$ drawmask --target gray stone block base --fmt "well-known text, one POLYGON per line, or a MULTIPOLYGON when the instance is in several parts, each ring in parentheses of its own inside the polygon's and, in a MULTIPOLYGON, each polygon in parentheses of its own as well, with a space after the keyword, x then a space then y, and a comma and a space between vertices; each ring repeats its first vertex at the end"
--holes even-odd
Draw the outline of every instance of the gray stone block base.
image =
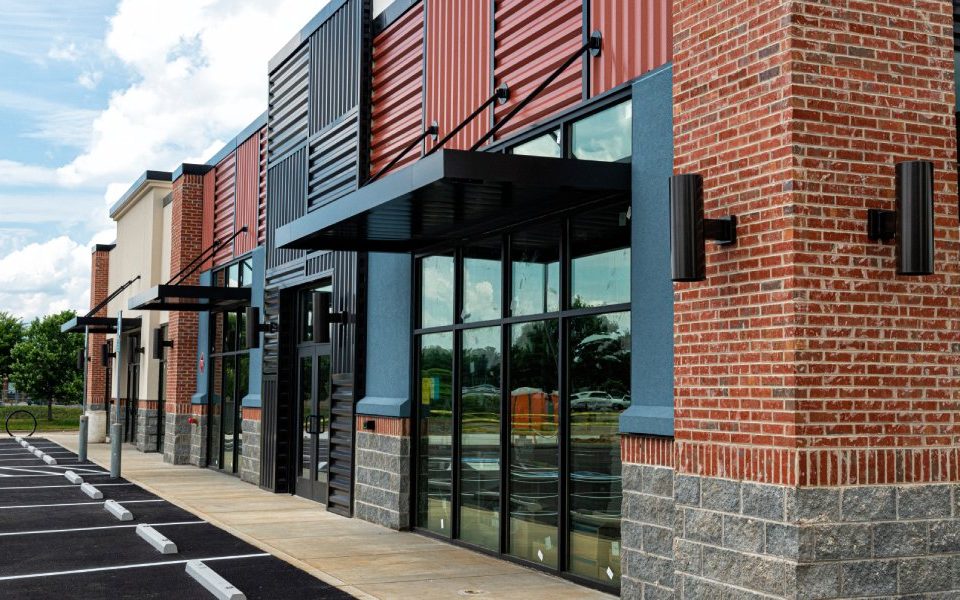
POLYGON ((195 466, 202 467, 207 467, 209 450, 208 447, 208 429, 209 419, 207 415, 190 415, 197 421, 197 425, 191 425, 191 429, 189 439, 189 463, 195 466))
POLYGON ((407 529, 410 525, 409 491, 410 487, 410 438, 358 431, 356 435, 356 475, 354 509, 354 515, 358 518, 396 530, 407 529))
POLYGON ((260 478, 260 465, 261 421, 252 419, 243 419, 241 424, 242 438, 243 441, 241 451, 239 470, 241 480, 251 483, 259 484, 260 478))
POLYGON ((147 453, 157 452, 157 436, 158 410, 138 408, 137 413, 137 418, 136 447, 139 451, 147 453))
POLYGON ((164 462, 175 464, 188 464, 190 460, 191 439, 193 426, 188 421, 190 414, 166 413, 165 418, 164 452, 163 457, 164 462))
POLYGON ((684 475, 672 477, 669 469, 632 465, 624 465, 623 597, 656 598, 671 587, 680 599, 719 598, 834 599, 859 598, 960 598, 960 487, 950 484, 883 485, 834 488, 796 488, 684 475), (672 521, 673 533, 672 553, 667 553, 663 538, 672 521), (668 480, 673 483, 673 502, 666 496, 668 480))

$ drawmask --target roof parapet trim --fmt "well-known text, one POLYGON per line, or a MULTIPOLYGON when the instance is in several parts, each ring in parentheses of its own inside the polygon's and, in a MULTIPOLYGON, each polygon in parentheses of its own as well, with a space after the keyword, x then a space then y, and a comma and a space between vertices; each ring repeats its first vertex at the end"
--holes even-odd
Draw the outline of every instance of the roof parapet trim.
POLYGON ((111 206, 109 213, 112 219, 129 201, 132 198, 141 191, 143 187, 149 183, 168 183, 173 181, 171 172, 148 170, 142 174, 120 198, 120 199, 111 206))

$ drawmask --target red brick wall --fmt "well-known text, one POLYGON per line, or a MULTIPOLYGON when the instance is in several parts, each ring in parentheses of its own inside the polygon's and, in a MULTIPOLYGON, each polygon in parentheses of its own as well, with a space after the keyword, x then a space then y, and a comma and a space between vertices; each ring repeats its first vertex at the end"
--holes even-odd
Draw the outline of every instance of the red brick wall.
POLYGON ((357 415, 356 420, 356 431, 376 434, 403 437, 410 437, 410 418, 404 418, 362 415, 357 415), (369 421, 373 421, 374 425, 374 430, 368 430, 364 428, 364 424, 369 421))
MULTIPOLYGON (((198 319, 197 312, 173 311, 169 313, 168 338, 174 341, 173 347, 168 350, 166 375, 167 379, 165 410, 169 413, 190 413, 191 398, 196 390, 198 319)), ((171 273, 177 273, 202 252, 203 176, 185 174, 173 182, 171 253, 171 273)), ((199 285, 199 272, 194 272, 184 281, 183 285, 199 285)))
POLYGON ((952 47, 952 8, 949 2, 757 0, 718 3, 711 0, 674 1, 675 171, 703 173, 707 216, 740 215, 739 244, 722 250, 708 243, 708 280, 675 287, 676 459, 680 472, 789 484, 822 485, 960 480, 956 448, 960 435, 960 354, 953 352, 960 340, 960 290, 952 47), (916 278, 896 276, 892 245, 872 244, 865 235, 867 208, 894 208, 894 163, 912 159, 934 160, 936 168, 937 276, 916 278))
MULTIPOLYGON (((101 347, 106 341, 106 334, 90 334, 88 341, 88 350, 90 359, 87 363, 86 401, 88 406, 95 405, 103 405, 105 397, 106 373, 101 361, 101 347)), ((105 299, 109 294, 109 250, 95 248, 92 253, 91 261, 90 310, 105 299)), ((104 317, 108 316, 106 306, 92 316, 104 317)))

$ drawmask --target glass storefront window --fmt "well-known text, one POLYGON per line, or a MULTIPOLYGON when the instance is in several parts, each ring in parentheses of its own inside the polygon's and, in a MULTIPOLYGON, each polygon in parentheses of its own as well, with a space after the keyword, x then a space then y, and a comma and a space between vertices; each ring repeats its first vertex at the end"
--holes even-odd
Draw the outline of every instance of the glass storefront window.
POLYGON ((451 254, 426 257, 420 260, 421 292, 421 327, 426 328, 453 324, 454 308, 454 258, 451 254))
POLYGON ((513 263, 512 264, 512 289, 511 312, 513 316, 535 315, 547 312, 557 312, 560 308, 560 224, 551 224, 515 234, 511 237, 513 263))
POLYGON ((501 255, 501 240, 497 239, 471 246, 464 250, 463 269, 463 308, 461 312, 462 322, 478 322, 501 318, 501 278, 502 274, 501 255))
POLYGON ((250 259, 246 259, 240 262, 240 287, 251 287, 253 282, 253 277, 252 262, 250 259))
POLYGON ((558 567, 559 529, 559 405, 558 325, 555 319, 511 326, 511 335, 509 383, 510 392, 509 505, 509 534, 508 551, 511 555, 553 568, 558 567))
POLYGON ((576 317, 570 321, 569 377, 570 453, 569 492, 570 529, 569 564, 572 572, 590 579, 606 582, 617 581, 620 575, 620 527, 622 494, 619 416, 630 404, 630 312, 576 317))
POLYGON ((572 261, 571 308, 598 307, 630 302, 630 222, 628 205, 594 211, 573 219, 571 247, 572 261))
POLYGON ((626 101, 574 122, 571 126, 571 145, 573 157, 586 160, 613 162, 629 159, 632 153, 632 101, 626 101))
POLYGON ((236 288, 240 287, 240 267, 239 263, 234 263, 228 267, 227 272, 227 287, 236 288))
POLYGON ((422 336, 420 345, 419 432, 419 472, 421 476, 418 489, 418 521, 420 525, 436 533, 447 536, 451 535, 452 486, 453 392, 453 332, 446 332, 422 336))
POLYGON ((557 158, 561 158, 563 154, 560 133, 560 128, 554 130, 517 145, 511 149, 511 153, 517 155, 536 156, 557 158))
POLYGON ((464 331, 461 365, 461 398, 462 408, 460 478, 460 537, 465 541, 496 551, 499 545, 500 511, 500 450, 501 354, 500 327, 493 327, 464 331))

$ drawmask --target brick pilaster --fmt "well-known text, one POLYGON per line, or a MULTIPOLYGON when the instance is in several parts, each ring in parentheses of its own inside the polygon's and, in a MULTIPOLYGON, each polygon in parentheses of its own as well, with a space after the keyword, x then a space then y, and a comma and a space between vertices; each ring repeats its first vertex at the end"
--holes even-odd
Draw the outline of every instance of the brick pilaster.
MULTIPOLYGON (((86 365, 87 371, 86 396, 88 409, 102 408, 106 397, 106 370, 100 359, 101 346, 106 342, 106 334, 90 334, 88 341, 90 359, 86 365)), ((91 265, 90 304, 91 309, 104 300, 110 294, 109 269, 109 259, 113 245, 96 245, 92 251, 91 265)), ((103 317, 108 316, 106 306, 92 316, 103 317)))
MULTIPOLYGON (((165 410, 166 418, 164 460, 178 464, 188 463, 191 443, 191 430, 188 420, 191 414, 191 398, 196 389, 198 324, 198 314, 191 311, 174 311, 169 314, 168 337, 175 343, 168 351, 167 358, 165 410)), ((203 175, 185 173, 173 182, 172 191, 171 246, 170 268, 172 273, 178 273, 201 253, 203 197, 203 175)), ((199 273, 194 273, 184 281, 183 285, 199 285, 199 273)))
MULTIPOLYGON (((735 0, 674 0, 674 170, 704 175, 707 218, 736 213, 741 223, 736 247, 708 246, 707 281, 675 286, 675 575, 670 586, 633 571, 637 585, 673 587, 681 597, 727 596, 747 590, 776 598, 900 597, 930 592, 956 595, 960 580, 943 566, 960 560, 957 547, 944 542, 960 518, 947 500, 960 477, 960 326, 960 232, 958 228, 952 6, 947 0, 735 0), (894 209, 896 162, 920 159, 935 163, 936 276, 902 277, 896 274, 893 245, 870 242, 865 229, 868 208, 894 209)), ((636 458, 649 462, 641 447, 636 458)))

